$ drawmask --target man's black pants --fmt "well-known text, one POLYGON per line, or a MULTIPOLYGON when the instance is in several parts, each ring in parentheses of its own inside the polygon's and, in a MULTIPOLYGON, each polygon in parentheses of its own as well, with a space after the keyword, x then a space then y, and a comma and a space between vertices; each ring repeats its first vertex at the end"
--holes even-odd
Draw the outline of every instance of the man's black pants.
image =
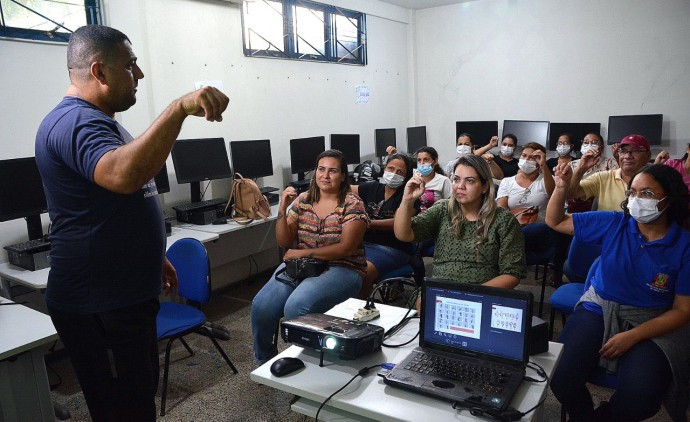
POLYGON ((49 313, 58 333, 68 352, 85 397, 93 422, 138 421, 156 421, 156 408, 154 399, 158 384, 159 370, 156 328, 156 316, 160 305, 156 298, 145 302, 110 311, 93 314, 81 315, 57 310, 49 307, 49 313))

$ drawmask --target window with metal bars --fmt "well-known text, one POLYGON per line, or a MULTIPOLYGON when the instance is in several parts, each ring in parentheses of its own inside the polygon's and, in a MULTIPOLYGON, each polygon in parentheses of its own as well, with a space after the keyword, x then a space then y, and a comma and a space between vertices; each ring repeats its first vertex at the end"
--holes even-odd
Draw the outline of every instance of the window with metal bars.
POLYGON ((81 26, 89 24, 98 24, 102 21, 100 0, 0 0, 0 37, 18 38, 59 42, 68 42, 69 34, 81 26))
POLYGON ((367 61, 366 46, 366 14, 306 0, 244 0, 242 11, 244 54, 250 57, 267 57, 366 65, 367 61))

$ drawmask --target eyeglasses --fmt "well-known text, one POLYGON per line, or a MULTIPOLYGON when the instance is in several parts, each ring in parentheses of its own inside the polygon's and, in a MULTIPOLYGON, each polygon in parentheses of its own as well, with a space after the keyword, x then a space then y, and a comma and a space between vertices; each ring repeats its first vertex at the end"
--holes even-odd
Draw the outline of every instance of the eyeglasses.
POLYGON ((641 154, 647 151, 646 149, 619 149, 618 152, 619 156, 626 155, 634 155, 636 156, 641 154))
POLYGON ((600 145, 599 141, 597 140, 583 140, 582 143, 584 145, 600 145))
POLYGON ((527 201, 528 197, 531 195, 531 189, 529 188, 527 188, 523 193, 518 202, 519 205, 524 205, 527 201))
POLYGON ((645 199, 653 199, 656 195, 654 191, 648 190, 643 190, 639 192, 633 189, 630 189, 625 191, 626 198, 627 197, 637 197, 645 199))

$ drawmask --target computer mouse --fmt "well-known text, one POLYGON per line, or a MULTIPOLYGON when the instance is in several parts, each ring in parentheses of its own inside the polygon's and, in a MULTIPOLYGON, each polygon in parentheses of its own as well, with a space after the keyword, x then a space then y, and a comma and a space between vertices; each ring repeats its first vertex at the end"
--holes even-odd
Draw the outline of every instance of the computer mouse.
POLYGON ((280 358, 273 362, 270 368, 270 372, 277 377, 281 377, 287 375, 300 369, 306 367, 304 363, 301 359, 293 357, 283 357, 285 358, 280 358))
POLYGON ((211 223, 214 225, 218 225, 227 224, 228 222, 227 218, 218 218, 211 223))

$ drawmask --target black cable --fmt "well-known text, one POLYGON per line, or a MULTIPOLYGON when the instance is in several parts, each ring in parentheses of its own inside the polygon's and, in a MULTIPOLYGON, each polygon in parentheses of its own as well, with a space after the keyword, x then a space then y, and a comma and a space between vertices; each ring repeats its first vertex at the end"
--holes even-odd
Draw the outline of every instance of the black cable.
POLYGON ((319 407, 316 413, 315 417, 315 421, 319 422, 318 421, 318 417, 320 412, 323 407, 331 398, 344 389, 351 383, 359 376, 363 377, 368 374, 370 370, 379 367, 384 364, 378 364, 373 366, 363 368, 359 370, 357 374, 356 374, 344 385, 324 400, 319 407))

